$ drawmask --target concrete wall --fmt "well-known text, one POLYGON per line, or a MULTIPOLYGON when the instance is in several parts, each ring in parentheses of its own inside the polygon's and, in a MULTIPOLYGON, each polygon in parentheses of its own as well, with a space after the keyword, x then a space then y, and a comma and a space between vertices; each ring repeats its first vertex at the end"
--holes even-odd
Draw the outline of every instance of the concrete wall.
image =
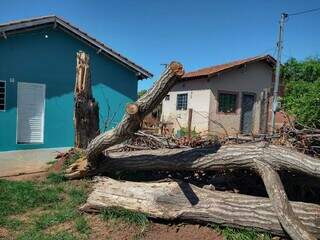
POLYGON ((240 131, 241 117, 241 111, 242 97, 243 93, 251 93, 255 94, 255 102, 253 112, 253 132, 256 133, 259 131, 260 121, 260 112, 261 102, 260 95, 263 90, 272 86, 272 67, 264 62, 250 63, 239 69, 230 70, 209 78, 203 79, 188 80, 178 84, 169 93, 170 97, 170 101, 163 100, 163 106, 162 119, 168 121, 173 121, 175 129, 180 129, 174 118, 178 118, 182 126, 186 127, 187 121, 187 111, 176 111, 176 97, 177 93, 188 93, 188 108, 193 108, 194 110, 192 125, 198 132, 208 132, 211 134, 224 134, 224 130, 212 121, 209 121, 209 119, 220 122, 228 132, 230 134, 238 133, 240 131), (237 108, 236 112, 227 114, 218 112, 218 91, 227 91, 234 92, 238 94, 237 108), (198 111, 202 114, 197 114, 198 111))
POLYGON ((180 127, 187 127, 188 115, 188 110, 176 110, 177 94, 188 93, 188 108, 193 108, 192 128, 198 132, 207 133, 209 125, 208 119, 210 111, 210 104, 211 92, 209 82, 205 79, 200 79, 195 81, 186 81, 178 84, 173 87, 169 94, 171 100, 163 100, 162 110, 162 114, 161 119, 165 121, 172 122, 174 127, 175 131, 180 129, 180 127))
POLYGON ((80 50, 84 51, 89 54, 91 66, 91 75, 93 82, 93 93, 100 106, 100 128, 104 131, 104 123, 108 115, 107 110, 108 103, 111 109, 110 115, 117 112, 113 122, 109 127, 114 127, 121 119, 123 115, 126 103, 135 101, 137 92, 137 78, 134 72, 108 57, 101 54, 97 54, 96 50, 79 40, 59 29, 46 28, 8 36, 8 39, 0 38, 0 80, 6 80, 7 90, 6 100, 7 104, 5 112, 0 112, 0 151, 23 149, 46 148, 51 148, 73 146, 74 140, 73 117, 73 95, 76 67, 76 52, 80 50), (17 98, 17 82, 43 83, 46 84, 45 120, 44 135, 44 144, 34 145, 33 144, 21 145, 16 144, 17 98), (10 78, 15 81, 10 83, 10 78))

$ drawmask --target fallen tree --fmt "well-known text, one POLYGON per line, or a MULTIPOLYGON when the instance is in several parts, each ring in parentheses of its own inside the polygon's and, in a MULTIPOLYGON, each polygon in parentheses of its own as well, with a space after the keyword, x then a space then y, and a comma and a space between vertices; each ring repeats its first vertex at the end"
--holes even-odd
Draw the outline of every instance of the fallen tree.
POLYGON ((155 83, 151 89, 134 103, 127 105, 125 114, 121 122, 113 129, 99 135, 92 140, 86 150, 86 156, 71 167, 67 172, 67 177, 71 179, 83 177, 89 175, 89 172, 98 168, 100 161, 104 159, 105 157, 103 153, 107 148, 120 143, 129 138, 140 129, 143 118, 153 110, 163 99, 172 87, 180 80, 184 73, 182 65, 177 62, 171 62, 164 71, 159 80, 155 83))
MULTIPOLYGON (((152 88, 141 98, 136 102, 127 106, 125 116, 116 128, 100 135, 93 139, 86 150, 86 155, 70 167, 67 171, 67 177, 71 178, 78 178, 116 170, 199 170, 240 169, 252 169, 260 175, 265 185, 273 208, 281 225, 293 240, 316 240, 316 238, 308 228, 301 220, 289 202, 278 174, 276 170, 291 170, 308 174, 312 176, 319 177, 320 173, 320 161, 302 154, 283 147, 273 146, 263 142, 258 144, 231 145, 223 146, 219 149, 202 149, 170 150, 154 152, 150 151, 138 151, 130 153, 112 153, 104 152, 110 147, 120 143, 129 138, 140 128, 143 117, 149 113, 159 104, 170 89, 181 77, 183 73, 182 65, 173 61, 152 88)), ((119 188, 126 188, 128 186, 119 184, 119 188)), ((108 189, 100 188, 101 194, 108 189)), ((317 208, 316 214, 320 213, 317 208)), ((149 194, 155 194, 154 191, 149 194)), ((227 224, 233 224, 233 221, 227 224)))
MULTIPOLYGON (((141 182, 117 181, 110 178, 102 177, 98 177, 93 187, 93 191, 89 196, 87 203, 82 206, 81 210, 88 212, 97 212, 108 207, 121 207, 132 210, 143 212, 154 218, 159 218, 168 220, 172 220, 176 219, 220 224, 226 226, 241 228, 249 228, 257 230, 270 232, 274 234, 281 235, 285 234, 277 217, 279 216, 268 198, 256 197, 239 194, 209 190, 197 187, 191 184, 180 182, 151 182, 147 183, 141 182)), ((290 202, 294 212, 309 232, 320 238, 320 205, 297 202, 290 202)))

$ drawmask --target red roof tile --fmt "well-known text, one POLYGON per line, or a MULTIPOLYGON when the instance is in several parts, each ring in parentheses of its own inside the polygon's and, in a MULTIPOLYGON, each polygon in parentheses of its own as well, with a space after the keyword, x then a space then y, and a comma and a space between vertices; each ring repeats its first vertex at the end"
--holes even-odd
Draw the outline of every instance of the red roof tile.
POLYGON ((241 65, 259 61, 265 61, 269 63, 274 66, 276 62, 276 61, 272 56, 268 55, 264 55, 262 56, 258 56, 235 61, 227 63, 204 68, 194 71, 188 72, 184 74, 183 78, 195 78, 204 77, 218 73, 232 68, 241 66, 241 65))

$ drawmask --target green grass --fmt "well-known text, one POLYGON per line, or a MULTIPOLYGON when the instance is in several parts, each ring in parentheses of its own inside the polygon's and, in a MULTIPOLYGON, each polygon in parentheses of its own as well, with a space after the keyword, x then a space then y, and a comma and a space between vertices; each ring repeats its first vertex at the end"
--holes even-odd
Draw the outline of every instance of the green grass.
POLYGON ((86 219, 82 216, 80 217, 79 217, 75 220, 74 225, 75 223, 75 227, 79 233, 87 235, 89 234, 91 229, 86 219))
POLYGON ((50 183, 60 183, 66 181, 66 179, 63 173, 61 173, 51 172, 47 177, 47 181, 50 183))
POLYGON ((6 217, 11 214, 21 213, 31 208, 34 208, 57 201, 61 200, 58 189, 55 188, 55 187, 37 184, 30 182, 13 182, 5 180, 0 180, 0 218, 6 217))
POLYGON ((87 196, 86 191, 86 181, 78 181, 76 185, 66 181, 58 174, 50 174, 47 180, 40 182, 25 182, 0 180, 0 226, 9 230, 15 237, 15 239, 24 240, 47 240, 64 239, 68 240, 79 239, 87 239, 87 236, 90 232, 90 228, 86 221, 77 210, 79 205, 85 201, 87 196), (47 233, 46 230, 51 227, 54 227, 65 222, 69 222, 73 227, 71 232, 61 231, 55 234, 47 233), (28 215, 24 218, 28 220, 20 220, 19 215, 28 212, 28 215))
MULTIPOLYGON (((59 174, 50 174, 47 180, 40 182, 20 182, 0 180, 0 227, 6 228, 17 240, 65 240, 88 239, 91 229, 86 217, 77 210, 80 205, 84 203, 87 197, 87 185, 86 181, 68 182, 59 174), (68 230, 60 229, 56 227, 65 223, 62 227, 68 226, 68 230), (24 214, 22 219, 18 218, 24 214)), ((142 229, 139 233, 135 235, 134 239, 143 239, 144 231, 149 224, 149 222, 146 214, 119 208, 111 207, 104 210, 100 215, 103 220, 108 221, 112 224, 117 224, 119 220, 128 224, 132 224, 142 229)), ((217 232, 223 235, 225 240, 270 240, 271 236, 267 234, 258 233, 254 231, 231 229, 233 228, 212 226, 217 232)))
POLYGON ((41 216, 37 219, 35 220, 34 224, 37 229, 45 229, 51 226, 66 222, 75 218, 79 215, 78 214, 75 209, 69 208, 61 208, 63 209, 56 210, 52 212, 45 214, 41 216))
POLYGON ((259 233, 253 230, 239 229, 232 228, 228 227, 222 227, 215 225, 211 227, 215 228, 213 229, 223 236, 224 240, 270 240, 272 239, 271 235, 270 235, 266 233, 259 233))
POLYGON ((7 217, 1 217, 0 220, 0 226, 5 227, 11 230, 18 230, 23 224, 21 220, 20 222, 20 220, 7 217))
POLYGON ((149 221, 146 214, 138 212, 127 210, 122 208, 114 207, 110 207, 102 211, 101 215, 102 219, 107 220, 119 220, 123 221, 127 223, 134 224, 143 228, 147 226, 149 222, 149 221))
POLYGON ((38 231, 33 229, 26 232, 19 236, 18 236, 17 240, 74 240, 78 239, 72 234, 68 232, 64 231, 52 234, 46 234, 40 231, 38 231))
POLYGON ((80 158, 83 156, 83 152, 79 150, 75 150, 75 152, 64 162, 63 167, 64 170, 68 168, 68 166, 69 166, 74 163, 80 158))

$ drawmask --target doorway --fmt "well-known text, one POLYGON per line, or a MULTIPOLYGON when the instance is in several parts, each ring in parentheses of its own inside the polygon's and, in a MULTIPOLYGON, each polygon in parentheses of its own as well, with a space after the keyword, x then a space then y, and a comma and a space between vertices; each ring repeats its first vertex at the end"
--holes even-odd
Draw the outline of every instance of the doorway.
POLYGON ((40 144, 44 142, 44 122, 45 100, 45 84, 27 83, 22 82, 18 82, 17 93, 17 144, 40 144))
POLYGON ((253 124, 253 110, 255 99, 255 94, 244 94, 243 93, 242 98, 241 125, 241 132, 244 134, 249 134, 252 132, 253 124))

